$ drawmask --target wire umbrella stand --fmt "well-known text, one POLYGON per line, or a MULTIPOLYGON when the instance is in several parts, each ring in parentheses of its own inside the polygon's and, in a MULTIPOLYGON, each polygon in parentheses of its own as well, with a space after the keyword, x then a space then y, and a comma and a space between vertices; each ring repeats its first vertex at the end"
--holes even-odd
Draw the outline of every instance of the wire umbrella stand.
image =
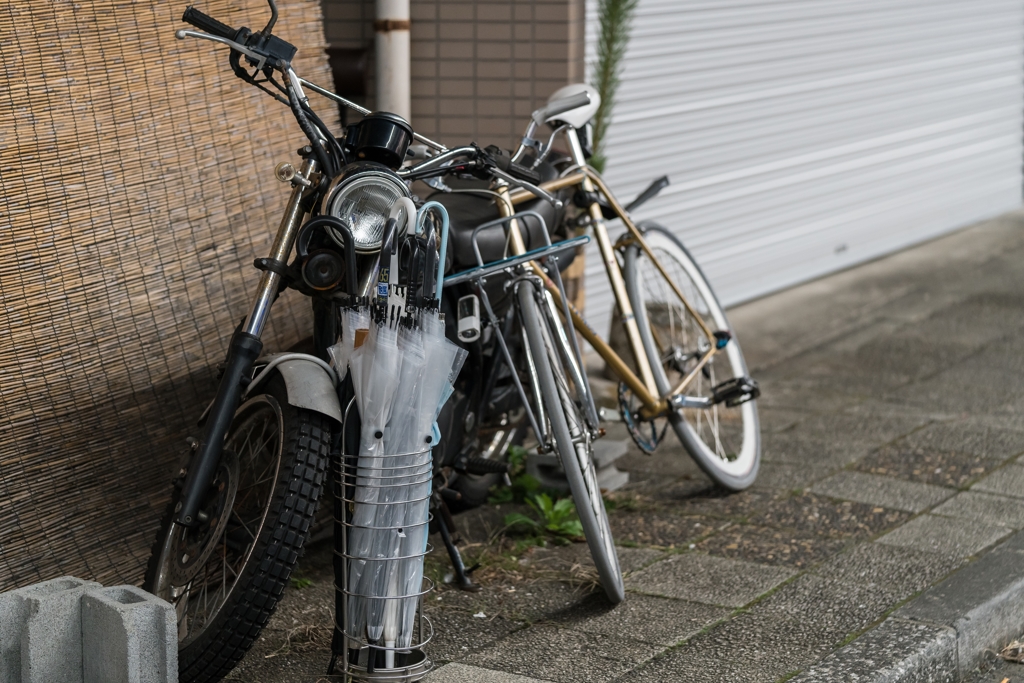
MULTIPOLYGON (((425 555, 432 549, 426 541, 431 515, 423 514, 421 520, 410 524, 380 525, 380 515, 372 515, 372 523, 358 523, 356 512, 357 506, 371 506, 371 510, 388 504, 428 510, 433 474, 432 450, 429 446, 415 452, 377 456, 372 467, 355 454, 342 453, 332 464, 335 500, 335 640, 334 655, 327 673, 343 676, 343 681, 383 683, 411 683, 420 680, 434 668, 424 649, 434 635, 433 625, 422 611, 424 596, 433 591, 434 583, 424 576, 417 590, 399 590, 397 594, 382 594, 359 587, 372 582, 359 583, 353 568, 361 565, 363 576, 394 574, 401 568, 423 563, 425 555), (374 602, 379 613, 389 613, 414 628, 411 642, 405 645, 389 645, 381 641, 369 642, 365 623, 353 624, 353 609, 371 608, 374 602), (384 533, 424 539, 415 551, 401 550, 386 557, 368 557, 369 553, 355 551, 361 535, 384 533)), ((354 405, 352 401, 345 412, 345 424, 354 405)))

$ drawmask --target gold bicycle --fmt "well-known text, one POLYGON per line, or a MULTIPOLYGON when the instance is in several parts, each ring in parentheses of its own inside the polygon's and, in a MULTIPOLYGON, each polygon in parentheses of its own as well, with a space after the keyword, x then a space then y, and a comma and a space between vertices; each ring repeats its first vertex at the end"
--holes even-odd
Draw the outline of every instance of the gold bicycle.
MULTIPOLYGON (((632 367, 589 326, 581 314, 569 304, 573 325, 608 365, 630 394, 623 418, 635 426, 666 417, 687 451, 714 481, 729 490, 742 490, 752 484, 759 468, 760 442, 756 404, 757 384, 749 378, 742 352, 714 292, 691 255, 670 231, 653 223, 636 224, 596 171, 587 165, 575 124, 585 123, 596 111, 599 100, 586 86, 572 85, 558 91, 538 117, 550 122, 568 141, 573 164, 561 177, 538 185, 549 194, 572 187, 587 193, 589 222, 611 284, 615 300, 635 363, 632 367), (605 223, 607 213, 622 221, 628 230, 613 246, 605 223), (570 98, 582 92, 588 94, 590 104, 552 115, 570 98)), ((500 190, 505 199, 498 204, 503 215, 512 215, 512 208, 534 197, 530 189, 500 190)), ((511 236, 514 253, 522 253, 524 246, 517 230, 511 236)), ((656 185, 630 206, 634 209, 661 189, 656 185)), ((558 301, 559 291, 548 278, 544 285, 558 301)), ((530 140, 537 123, 534 118, 524 138, 530 140)))

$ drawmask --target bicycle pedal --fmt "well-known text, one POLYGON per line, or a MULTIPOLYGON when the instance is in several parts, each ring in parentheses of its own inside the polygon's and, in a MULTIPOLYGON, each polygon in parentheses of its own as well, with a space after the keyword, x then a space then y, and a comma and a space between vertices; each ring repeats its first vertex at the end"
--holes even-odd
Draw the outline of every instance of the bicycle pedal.
POLYGON ((724 402, 727 407, 735 407, 759 397, 761 392, 758 383, 750 377, 745 376, 730 379, 723 382, 714 387, 712 391, 712 404, 716 405, 724 402))

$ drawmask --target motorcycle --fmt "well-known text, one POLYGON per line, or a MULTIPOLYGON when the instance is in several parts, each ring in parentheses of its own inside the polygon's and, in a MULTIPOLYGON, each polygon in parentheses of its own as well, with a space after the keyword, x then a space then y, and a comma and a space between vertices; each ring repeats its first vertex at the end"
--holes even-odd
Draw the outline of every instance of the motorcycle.
MULTIPOLYGON (((415 133, 409 123, 393 113, 368 111, 297 75, 290 63, 298 48, 272 33, 278 14, 275 0, 268 0, 271 16, 263 30, 231 27, 189 6, 181 19, 199 30, 181 29, 176 37, 211 40, 229 47, 228 64, 236 76, 287 105, 308 142, 299 151, 299 164, 279 163, 274 175, 292 188, 269 255, 253 261, 262 274, 250 311, 232 334, 215 397, 199 419, 200 434, 188 439, 189 450, 172 482, 172 498, 154 543, 143 587, 171 603, 177 612, 180 681, 218 681, 242 659, 275 609, 316 518, 317 508, 329 480, 329 466, 359 443, 359 419, 351 410, 353 387, 343 368, 332 367, 330 349, 342 335, 342 310, 369 303, 375 293, 385 230, 395 207, 412 198, 412 179, 401 170, 414 141, 434 151, 433 162, 450 150, 415 133), (275 299, 288 287, 310 298, 313 316, 312 352, 266 353, 261 338, 275 299), (355 110, 364 116, 338 139, 311 108, 306 92, 315 92, 355 110)), ((465 585, 470 585, 451 540, 447 503, 478 506, 505 467, 500 455, 523 435, 523 417, 509 388, 515 372, 497 360, 492 333, 470 338, 457 330, 459 297, 449 292, 437 305, 446 318, 446 335, 469 349, 469 362, 438 419, 443 440, 434 447, 435 503, 444 509, 438 523, 465 585)), ((551 210, 562 204, 487 151, 474 147, 471 155, 443 172, 488 178, 500 177, 517 187, 531 188, 551 210)), ((467 238, 475 225, 472 210, 461 216, 455 208, 445 272, 476 262, 467 238)), ((405 241, 396 252, 406 265, 446 251, 420 237, 405 241)), ((336 509, 346 492, 336 489, 336 509)))

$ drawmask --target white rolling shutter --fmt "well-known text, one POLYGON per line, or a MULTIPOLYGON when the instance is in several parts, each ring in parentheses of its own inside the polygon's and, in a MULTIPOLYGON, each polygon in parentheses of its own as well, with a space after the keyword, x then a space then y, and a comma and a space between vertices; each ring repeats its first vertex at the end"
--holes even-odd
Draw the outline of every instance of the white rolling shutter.
MULTIPOLYGON (((1024 103, 1024 4, 1016 0, 640 0, 607 144, 606 179, 623 202, 629 201, 654 178, 667 173, 672 184, 638 212, 638 218, 657 220, 675 232, 693 253, 725 304, 732 304, 878 256, 1019 206, 1022 188, 1022 107, 1024 103)), ((611 296, 597 252, 588 252, 586 316, 600 333, 608 330, 611 296)), ((588 63, 594 63, 597 2, 588 0, 588 63)))

